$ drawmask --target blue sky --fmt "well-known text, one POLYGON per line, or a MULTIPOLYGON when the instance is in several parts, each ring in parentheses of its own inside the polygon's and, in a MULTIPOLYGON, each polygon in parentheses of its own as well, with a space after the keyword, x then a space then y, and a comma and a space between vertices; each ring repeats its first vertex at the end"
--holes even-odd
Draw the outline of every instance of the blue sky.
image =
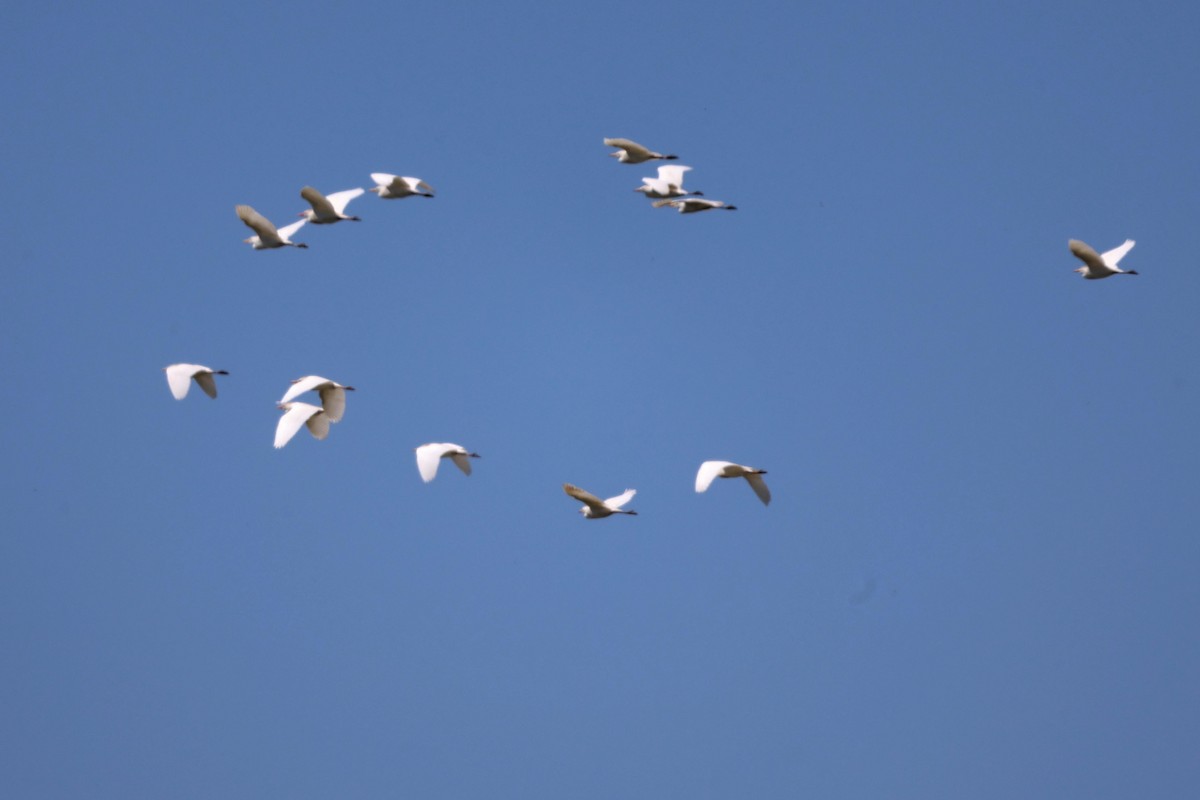
POLYGON ((360 4, 347 12, 307 3, 13 7, 3 27, 5 292, 0 293, 0 358, 9 377, 0 549, 0 778, 6 797, 277 797, 1185 797, 1200 781, 1198 433, 1196 209, 1200 14, 1185 4, 987 3, 360 4), (298 190, 367 187, 371 171, 421 176, 439 190, 436 200, 354 201, 362 222, 301 230, 308 251, 251 252, 233 206, 246 202, 282 225, 305 207, 298 190), (632 190, 654 169, 605 158, 604 137, 628 136, 694 167, 687 184, 740 210, 687 216, 652 208, 632 190), (279 399, 291 379, 310 373, 359 387, 328 439, 271 447, 279 399), (1080 281, 1065 243, 1072 237, 1105 250, 1133 237, 1132 278, 1080 281), (764 509, 740 481, 693 493, 694 470, 708 458, 766 467, 775 501, 764 509), (450 469, 421 484, 411 450, 426 441, 456 441, 483 455, 470 479, 450 469), (171 399, 160 368, 183 360, 228 370, 217 398, 171 399), (607 497, 634 486, 637 517, 584 521, 559 486, 567 480, 607 497))

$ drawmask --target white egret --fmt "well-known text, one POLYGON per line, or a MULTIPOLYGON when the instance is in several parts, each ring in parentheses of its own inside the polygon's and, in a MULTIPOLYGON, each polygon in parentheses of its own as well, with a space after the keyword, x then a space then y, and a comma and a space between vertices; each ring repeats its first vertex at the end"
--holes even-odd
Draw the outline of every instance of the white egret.
POLYGON ((307 248, 308 244, 291 242, 289 238, 307 222, 307 218, 278 229, 268 220, 249 205, 237 205, 235 209, 239 218, 257 234, 244 240, 245 243, 251 244, 254 249, 273 249, 288 246, 300 248, 307 248))
POLYGON ((1134 246, 1136 241, 1127 239, 1123 244, 1102 254, 1098 254, 1094 249, 1082 241, 1071 239, 1068 244, 1070 251, 1086 265, 1073 271, 1081 274, 1083 278, 1093 280, 1103 279, 1116 274, 1137 275, 1135 270, 1122 270, 1117 266, 1120 261, 1134 246))
POLYGON ((607 146, 619 148, 614 152, 608 154, 612 157, 616 157, 620 163, 637 164, 652 160, 674 160, 679 157, 675 155, 666 155, 652 151, 637 143, 625 138, 604 138, 603 143, 607 146))
POLYGON ((429 198, 434 197, 435 191, 430 185, 419 178, 413 177, 405 177, 384 173, 371 173, 371 177, 378 185, 369 189, 369 191, 377 194, 381 199, 398 199, 418 195, 429 198))
POLYGON ((310 404, 299 402, 291 402, 277 405, 279 409, 285 412, 278 422, 273 446, 277 449, 282 448, 289 442, 302 426, 306 425, 314 438, 322 440, 328 436, 330 420, 322 408, 310 404))
POLYGON ((345 386, 320 376, 310 375, 292 381, 292 385, 278 403, 285 404, 302 394, 309 391, 317 391, 321 399, 322 408, 331 423, 340 422, 344 414, 346 400, 345 391, 355 391, 354 386, 345 386))
POLYGON ((229 375, 226 370, 213 370, 206 366, 193 364, 181 363, 167 366, 163 368, 171 392, 177 401, 185 398, 189 390, 192 378, 208 396, 215 399, 217 395, 217 389, 213 375, 229 375))
POLYGON ((745 478, 764 505, 769 504, 771 497, 770 492, 762 477, 767 471, 725 461, 714 461, 704 461, 698 470, 695 482, 695 492, 700 493, 705 492, 715 478, 745 478))
POLYGON ((344 214, 345 209, 349 202, 363 194, 365 190, 361 188, 355 188, 334 193, 327 196, 310 186, 304 186, 300 193, 301 197, 309 202, 313 208, 301 212, 297 215, 315 224, 329 224, 338 222, 342 220, 361 221, 359 217, 344 214))
POLYGON ((693 167, 680 165, 665 165, 657 168, 658 178, 643 177, 643 186, 634 189, 649 198, 672 198, 681 197, 689 194, 697 196, 704 195, 699 191, 688 192, 682 188, 685 172, 690 171, 693 167))
POLYGON ((568 483, 563 483, 563 489, 568 495, 586 504, 580 508, 580 512, 586 518, 602 518, 617 514, 637 515, 636 511, 622 509, 633 497, 637 491, 633 489, 626 489, 623 494, 604 500, 580 488, 568 483))
POLYGON ((465 474, 469 476, 471 472, 470 458, 480 458, 478 454, 468 451, 459 445, 451 443, 429 443, 415 449, 417 466, 423 481, 427 483, 433 480, 436 476, 442 458, 449 458, 465 474))
POLYGON ((736 206, 728 205, 724 202, 699 198, 688 197, 680 199, 667 199, 657 200, 652 204, 654 208, 669 206, 676 208, 681 213, 692 213, 716 209, 729 210, 736 210, 736 206))

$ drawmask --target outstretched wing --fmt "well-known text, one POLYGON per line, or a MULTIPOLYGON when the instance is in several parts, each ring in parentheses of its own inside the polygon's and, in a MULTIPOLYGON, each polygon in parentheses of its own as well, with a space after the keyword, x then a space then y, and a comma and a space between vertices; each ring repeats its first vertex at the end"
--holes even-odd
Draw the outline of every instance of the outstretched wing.
POLYGON ((697 473, 695 483, 695 492, 700 493, 704 492, 708 489, 712 482, 730 462, 722 461, 705 461, 701 465, 697 473))
POLYGON ((339 214, 331 200, 332 196, 328 198, 316 189, 310 186, 304 186, 300 192, 300 196, 308 202, 309 202, 317 216, 321 218, 334 218, 339 214))
POLYGON ((362 188, 349 189, 328 195, 326 199, 337 215, 343 214, 346 207, 350 201, 361 195, 366 191, 362 188))
POLYGON ((1101 258, 1106 265, 1111 268, 1116 268, 1121 260, 1135 245, 1135 241, 1127 239, 1123 244, 1113 249, 1102 254, 1101 258))
POLYGON ((302 394, 316 389, 322 385, 331 382, 323 377, 314 375, 302 377, 293 381, 291 386, 282 398, 277 402, 280 404, 285 404, 302 394))
POLYGON ((451 459, 462 472, 467 475, 471 475, 470 457, 464 454, 455 452, 450 455, 451 459))
POLYGON ((205 371, 198 371, 193 376, 196 382, 205 393, 211 398, 217 398, 217 389, 215 381, 211 372, 205 371))
POLYGON ((308 218, 302 218, 296 222, 292 223, 287 226, 278 229, 278 237, 283 242, 290 242, 290 237, 308 222, 308 218))
POLYGON ((424 482, 428 483, 435 478, 442 455, 449 450, 450 446, 443 443, 429 443, 416 449, 416 459, 419 471, 424 482))
POLYGON ((1096 251, 1084 242, 1072 239, 1068 244, 1070 250, 1075 256, 1086 264, 1091 270, 1107 274, 1108 271, 1104 261, 1096 251))
POLYGON ((568 495, 582 502, 593 509, 600 510, 604 509, 605 503, 596 496, 578 487, 568 483, 563 483, 563 489, 568 495))
POLYGON ((606 499, 604 505, 611 509, 619 509, 629 502, 636 494, 636 490, 632 489, 626 489, 624 493, 618 496, 606 499))
POLYGON ((761 474, 753 473, 744 476, 756 494, 764 505, 769 505, 771 498, 771 494, 761 474))
POLYGON ((665 206, 669 206, 677 208, 681 207, 683 201, 669 198, 655 201, 651 204, 653 208, 661 208, 665 206))
POLYGON ((430 195, 434 195, 435 191, 431 185, 424 181, 419 179, 416 179, 414 190, 418 192, 430 195))
POLYGON ((236 205, 235 210, 239 218, 256 233, 264 244, 279 244, 279 233, 273 224, 249 205, 236 205))
POLYGON ((604 138, 604 144, 608 146, 622 149, 626 151, 629 156, 640 159, 646 159, 652 156, 652 152, 643 146, 631 140, 620 138, 604 138))
POLYGON ((312 436, 318 440, 323 440, 327 437, 329 432, 330 420, 327 414, 322 409, 318 409, 308 417, 306 424, 312 436))
POLYGON ((318 390, 322 406, 329 421, 333 423, 340 422, 344 415, 345 407, 345 389, 331 382, 318 390))
POLYGON ((168 366, 165 370, 168 383, 171 392, 175 399, 180 400, 184 399, 189 391, 191 378, 201 367, 190 364, 176 364, 168 366))
POLYGON ((668 184, 674 186, 681 190, 684 178, 684 173, 693 169, 689 166, 683 166, 669 165, 658 167, 657 171, 659 180, 664 181, 668 184))
MULTIPOLYGON (((311 418, 321 413, 321 408, 305 403, 290 403, 278 423, 274 443, 275 448, 281 448, 287 444, 304 424, 308 423, 311 418)), ((319 435, 314 431, 314 436, 319 439, 324 438, 324 435, 319 435)), ((327 434, 328 426, 326 422, 325 429, 327 434)))

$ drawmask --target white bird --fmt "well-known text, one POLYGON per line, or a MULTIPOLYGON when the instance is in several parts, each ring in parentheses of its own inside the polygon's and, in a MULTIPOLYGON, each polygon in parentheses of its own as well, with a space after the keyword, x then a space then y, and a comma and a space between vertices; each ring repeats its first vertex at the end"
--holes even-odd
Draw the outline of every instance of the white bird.
POLYGON ((699 198, 688 197, 680 199, 667 199, 657 200, 652 204, 654 208, 660 208, 666 206, 670 206, 678 209, 680 213, 693 213, 715 209, 736 210, 736 206, 728 205, 724 202, 699 198))
POLYGON ((600 499, 594 495, 569 483, 564 483, 563 488, 567 495, 583 502, 584 506, 580 508, 580 512, 586 518, 602 518, 617 514, 637 515, 636 511, 621 509, 637 494, 635 489, 627 489, 621 495, 604 500, 600 499))
POLYGON ((279 420, 276 431, 274 445, 276 449, 284 447, 293 437, 297 433, 301 426, 306 425, 314 438, 322 440, 328 436, 330 420, 322 408, 310 404, 299 402, 291 402, 277 405, 279 409, 286 412, 279 420))
POLYGON ((657 168, 658 178, 643 177, 643 186, 634 189, 649 198, 670 198, 681 197, 689 194, 697 196, 704 195, 699 191, 688 192, 682 189, 685 172, 690 171, 693 167, 680 165, 665 165, 657 168))
POLYGON ((459 445, 451 443, 429 443, 415 449, 417 465, 422 479, 427 483, 432 481, 436 476, 441 459, 450 458, 457 467, 465 474, 469 476, 471 472, 470 458, 480 458, 478 454, 470 452, 459 445))
POLYGON ((666 155, 652 151, 631 140, 622 138, 604 138, 603 143, 607 146, 618 148, 615 152, 610 153, 609 156, 617 158, 620 163, 637 164, 652 160, 674 160, 679 157, 675 155, 666 155))
POLYGON ((405 177, 384 173, 371 173, 371 177, 378 185, 369 189, 383 199, 397 199, 417 195, 429 198, 434 197, 435 190, 430 185, 419 178, 413 177, 405 177))
POLYGON ((257 234, 244 240, 245 243, 251 244, 254 249, 271 249, 289 246, 300 248, 307 248, 308 244, 291 242, 289 238, 307 222, 307 218, 278 229, 268 220, 249 205, 237 205, 235 209, 239 218, 257 234))
POLYGON ((698 471, 695 482, 695 492, 700 493, 705 492, 715 478, 731 478, 744 477, 764 505, 769 504, 771 497, 769 490, 761 476, 767 471, 725 461, 714 461, 703 461, 698 471))
POLYGON ((1071 239, 1068 244, 1070 251, 1086 265, 1073 271, 1081 274, 1083 278, 1093 280, 1102 279, 1116 274, 1137 275, 1135 270, 1121 270, 1118 266, 1118 262, 1135 246, 1135 241, 1127 239, 1123 244, 1101 255, 1088 245, 1080 240, 1071 239))
POLYGON ((228 375, 226 370, 213 370, 207 366, 192 364, 180 363, 164 367, 170 391, 177 400, 181 400, 185 398, 189 390, 192 378, 210 398, 217 398, 217 389, 213 375, 228 375))
POLYGON ((302 394, 309 391, 317 391, 321 399, 322 408, 331 423, 340 422, 344 414, 346 400, 345 391, 355 391, 354 386, 345 386, 320 376, 310 375, 292 381, 292 385, 278 403, 285 404, 302 394))
POLYGON ((304 186, 300 193, 301 197, 309 202, 313 208, 301 212, 297 215, 315 224, 330 224, 344 220, 361 221, 359 217, 344 214, 345 209, 349 202, 363 194, 365 190, 361 188, 355 188, 334 193, 327 196, 310 186, 304 186))

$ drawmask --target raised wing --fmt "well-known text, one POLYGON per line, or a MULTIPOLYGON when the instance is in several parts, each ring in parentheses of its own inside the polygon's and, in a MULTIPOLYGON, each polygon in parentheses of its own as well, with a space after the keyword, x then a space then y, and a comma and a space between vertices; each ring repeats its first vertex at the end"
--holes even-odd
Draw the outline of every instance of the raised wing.
POLYGON ((287 403, 305 392, 316 390, 321 386, 332 382, 320 376, 306 376, 292 381, 292 385, 285 394, 278 402, 281 404, 287 403))
POLYGON ((657 167, 658 179, 681 190, 684 178, 684 173, 693 169, 689 166, 681 166, 670 165, 657 167))
POLYGON ((606 504, 596 496, 587 491, 568 483, 563 483, 563 489, 568 495, 582 502, 586 505, 597 510, 604 510, 606 504))
POLYGON ((1106 265, 1111 268, 1116 268, 1121 260, 1135 245, 1135 241, 1127 239, 1123 244, 1113 249, 1102 254, 1101 258, 1106 265))
POLYGON ((442 443, 431 443, 416 448, 416 459, 419 471, 424 482, 428 483, 435 478, 442 456, 453 446, 442 443))
POLYGON ((290 237, 308 222, 308 218, 302 218, 296 222, 292 223, 287 226, 278 229, 278 237, 283 242, 290 242, 290 237))
POLYGON ((652 152, 643 146, 631 140, 620 138, 604 138, 604 145, 625 150, 628 155, 634 158, 644 160, 652 156, 652 152))
POLYGON ((250 206, 246 205, 238 205, 235 209, 239 218, 256 233, 264 244, 280 243, 279 232, 272 223, 250 206))
POLYGON ((340 212, 337 210, 332 202, 332 196, 328 198, 316 189, 310 186, 304 186, 300 192, 300 196, 310 204, 318 217, 330 219, 336 218, 340 212))
POLYGON ((677 208, 681 208, 682 201, 669 198, 666 199, 658 200, 652 203, 652 208, 661 208, 665 206, 669 206, 677 208))
POLYGON ((756 494, 764 505, 769 505, 771 498, 771 494, 761 474, 753 473, 744 476, 756 494))
POLYGON ((632 499, 636 494, 636 490, 632 489, 626 489, 624 493, 618 496, 606 499, 603 504, 611 509, 620 509, 632 499))
POLYGON ((336 215, 340 215, 344 213, 346 207, 350 201, 364 194, 365 190, 362 188, 349 189, 328 195, 326 199, 336 213, 336 215))
POLYGON ((215 399, 217 396, 217 387, 212 373, 207 371, 198 371, 193 377, 202 390, 211 398, 215 399))
POLYGON ((344 387, 330 383, 319 390, 319 394, 325 415, 331 423, 340 422, 344 414, 346 399, 344 387))
POLYGON ((725 467, 730 465, 731 462, 721 461, 705 461, 701 465, 697 473, 695 484, 695 492, 700 493, 705 492, 709 487, 714 479, 720 474, 725 467))
POLYGON ((1072 239, 1068 243, 1070 251, 1079 259, 1085 263, 1091 270, 1107 274, 1108 271, 1104 261, 1096 251, 1084 242, 1072 239))
POLYGON ((470 457, 462 453, 455 452, 450 455, 451 459, 462 472, 467 475, 471 475, 470 457))
MULTIPOLYGON (((275 448, 282 448, 291 440, 301 427, 310 421, 315 415, 322 415, 322 408, 309 404, 297 402, 279 406, 285 412, 278 422, 274 444, 275 448)), ((316 438, 323 439, 328 431, 328 425, 326 421, 325 428, 325 434, 319 435, 310 423, 310 430, 316 438)))
POLYGON ((204 368, 197 365, 189 364, 176 364, 168 366, 165 370, 168 383, 171 392, 175 399, 180 400, 184 399, 189 391, 191 378, 197 371, 204 368))
POLYGON ((327 437, 329 432, 330 420, 323 410, 319 409, 308 418, 306 424, 312 436, 318 440, 323 440, 327 437))

